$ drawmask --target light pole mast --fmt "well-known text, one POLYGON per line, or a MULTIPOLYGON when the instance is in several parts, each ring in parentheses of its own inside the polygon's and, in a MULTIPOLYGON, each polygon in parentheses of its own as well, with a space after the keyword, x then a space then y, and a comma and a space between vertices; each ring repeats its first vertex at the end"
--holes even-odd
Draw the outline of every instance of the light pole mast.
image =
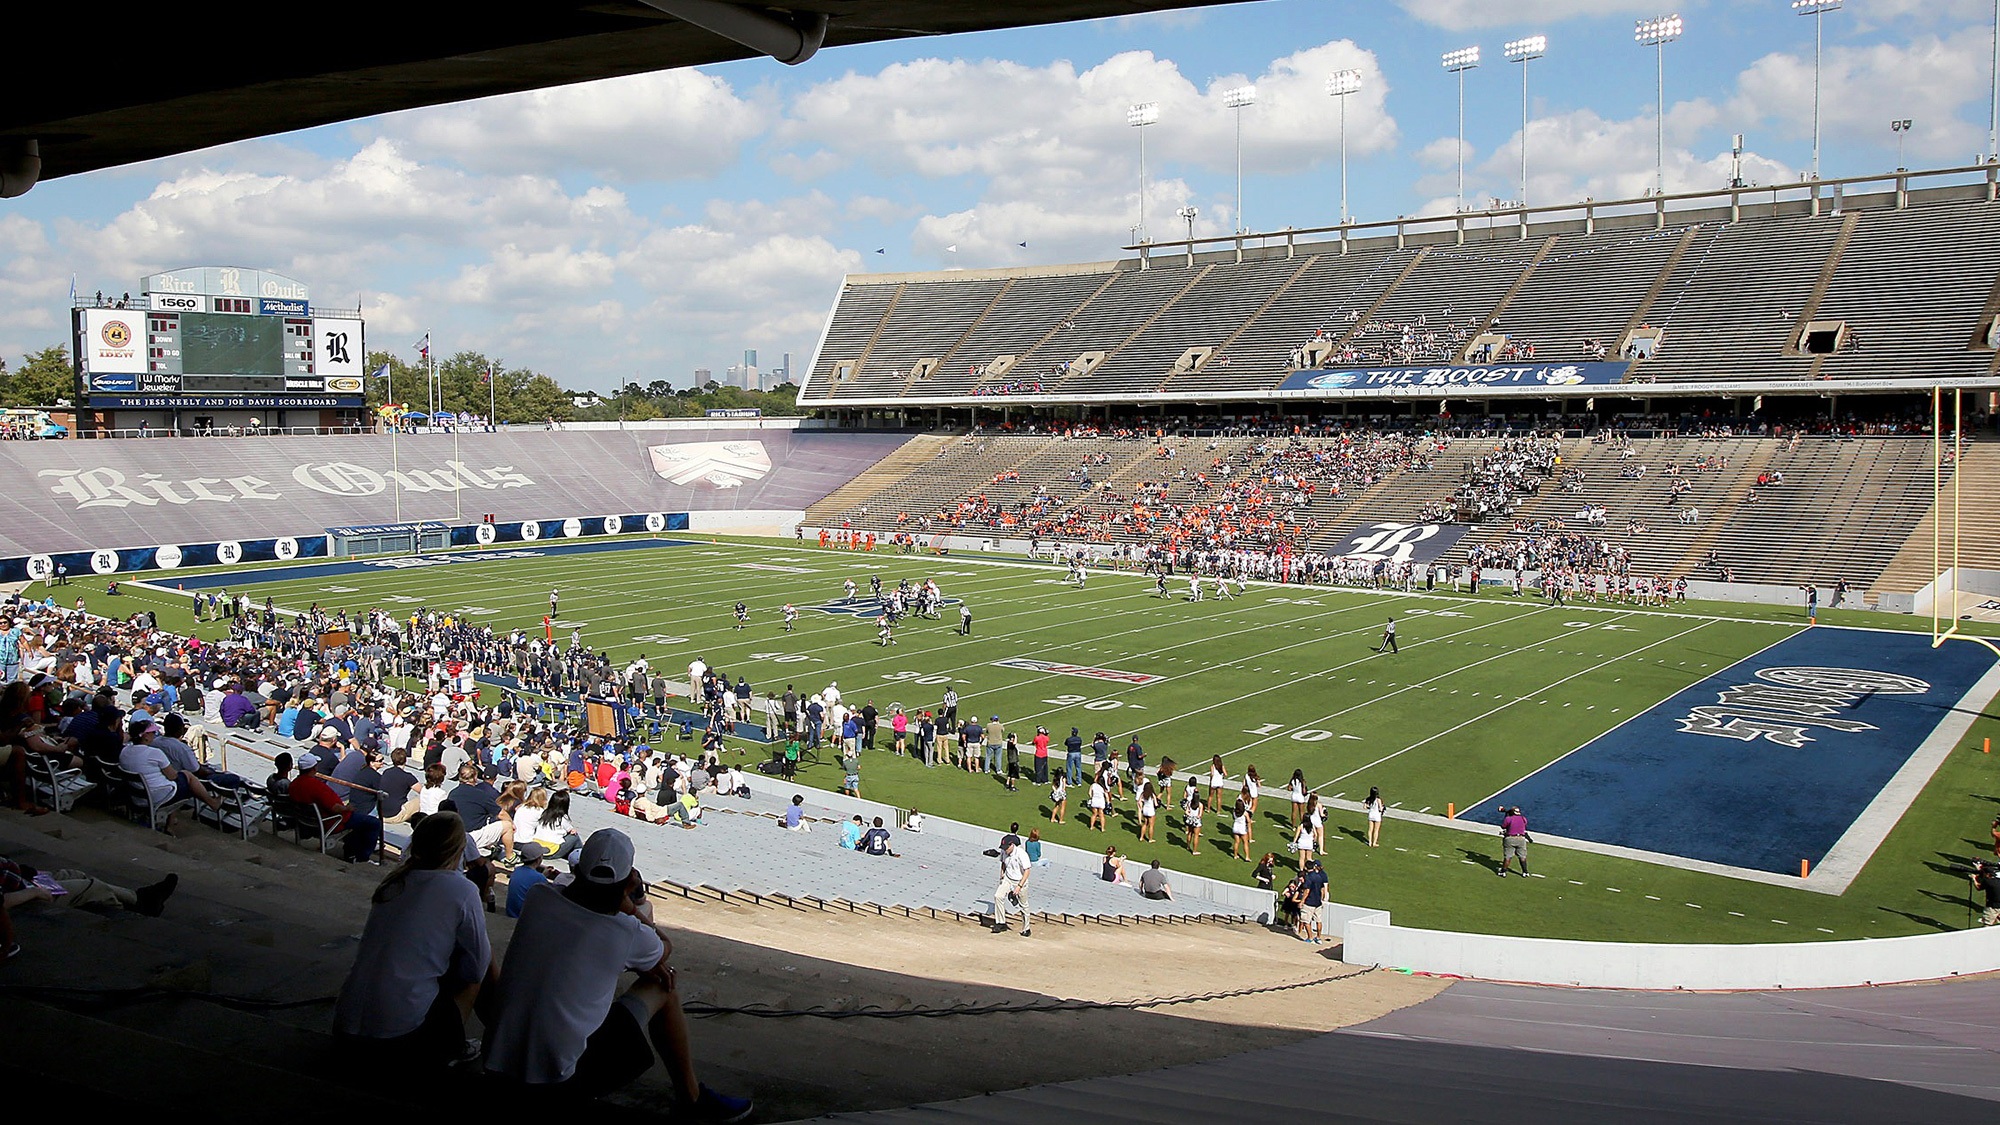
POLYGON ((1684 28, 1684 22, 1678 14, 1637 21, 1635 28, 1635 40, 1642 45, 1653 46, 1656 50, 1656 195, 1664 195, 1664 45, 1679 38, 1684 28))
POLYGON ((1528 145, 1527 132, 1529 121, 1528 62, 1543 57, 1546 51, 1547 40, 1545 35, 1533 35, 1503 44, 1503 53, 1510 61, 1520 64, 1522 77, 1522 128, 1520 150, 1520 173, 1521 185, 1520 202, 1524 212, 1528 204, 1528 145))
POLYGON ((1242 148, 1243 110, 1255 103, 1257 91, 1253 84, 1224 91, 1222 95, 1225 106, 1235 111, 1235 164, 1236 176, 1235 225, 1238 233, 1248 232, 1247 224, 1243 222, 1243 179, 1242 148))
POLYGON ((1464 73, 1479 66, 1480 48, 1473 46, 1443 53, 1441 57, 1441 64, 1447 72, 1456 75, 1458 82, 1457 205, 1457 211, 1464 212, 1464 73))
POLYGON ((1139 130, 1141 162, 1138 207, 1138 241, 1144 242, 1147 237, 1145 222, 1145 198, 1147 187, 1147 174, 1145 128, 1159 122, 1159 104, 1154 102, 1132 104, 1127 111, 1127 124, 1139 130))
POLYGON ((1340 108, 1339 119, 1341 181, 1341 224, 1351 221, 1351 215, 1348 202, 1346 124, 1346 96, 1356 93, 1362 86, 1362 73, 1355 68, 1334 72, 1327 80, 1327 93, 1337 99, 1340 108))
POLYGON ((1844 0, 1793 0, 1792 7, 1797 14, 1813 16, 1815 36, 1813 95, 1813 138, 1811 177, 1815 180, 1820 179, 1821 125, 1821 76, 1822 30, 1823 17, 1827 12, 1839 10, 1844 0))

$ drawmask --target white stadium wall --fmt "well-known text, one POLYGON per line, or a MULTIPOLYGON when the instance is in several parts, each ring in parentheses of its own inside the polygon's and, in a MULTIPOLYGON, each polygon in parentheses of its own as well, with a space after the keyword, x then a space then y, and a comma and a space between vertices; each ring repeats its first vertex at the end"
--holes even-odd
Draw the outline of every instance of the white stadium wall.
MULTIPOLYGON (((330 527, 432 521, 470 525, 491 514, 499 523, 640 512, 757 513, 754 526, 773 527, 772 514, 799 513, 904 443, 904 435, 803 430, 705 429, 692 433, 519 431, 488 434, 355 435, 351 436, 19 442, 0 444, 10 487, 0 491, 0 558, 148 547, 152 545, 309 536, 330 527)), ((705 515, 696 526, 725 527, 705 515)))

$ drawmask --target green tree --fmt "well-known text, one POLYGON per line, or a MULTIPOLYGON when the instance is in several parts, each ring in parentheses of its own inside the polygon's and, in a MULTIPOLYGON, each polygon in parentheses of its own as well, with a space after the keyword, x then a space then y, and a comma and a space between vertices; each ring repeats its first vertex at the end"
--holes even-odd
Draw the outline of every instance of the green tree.
POLYGON ((54 407, 61 401, 74 400, 76 392, 76 374, 65 345, 58 344, 26 355, 18 368, 9 373, 0 364, 0 398, 9 407, 54 407))

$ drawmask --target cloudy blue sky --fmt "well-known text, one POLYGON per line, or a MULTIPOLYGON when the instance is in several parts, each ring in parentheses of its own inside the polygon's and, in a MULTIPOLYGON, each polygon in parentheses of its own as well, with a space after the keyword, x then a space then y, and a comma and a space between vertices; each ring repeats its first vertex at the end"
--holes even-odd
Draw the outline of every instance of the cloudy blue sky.
MULTIPOLYGON (((1139 148, 1123 117, 1130 102, 1159 101, 1162 121, 1148 131, 1148 224, 1156 238, 1178 237, 1177 207, 1198 207, 1197 234, 1235 228, 1233 122, 1219 91, 1254 81, 1260 100, 1242 116, 1247 227, 1323 226, 1339 214, 1337 107, 1324 91, 1329 72, 1356 67, 1366 76, 1347 113, 1351 210, 1361 221, 1450 210, 1455 201, 1456 85, 1439 67, 1439 52, 1479 44, 1486 62, 1466 77, 1467 200, 1519 196, 1520 70, 1501 59, 1501 43, 1532 32, 1549 36, 1548 56, 1530 65, 1530 201, 1627 197, 1650 189, 1654 172, 1654 57, 1632 41, 1633 19, 1668 11, 1650 0, 1268 0, 1189 12, 827 51, 797 69, 764 60, 643 76, 372 118, 47 183, 0 207, 0 357, 64 341, 68 288, 120 292, 154 269, 218 263, 274 269, 305 281, 323 305, 365 304, 371 346, 405 352, 428 330, 443 353, 472 347, 583 389, 664 378, 684 387, 698 365, 720 371, 753 347, 768 368, 787 350, 803 370, 843 274, 1103 260, 1118 257, 1138 214, 1139 148)), ((1874 174, 1896 165, 1890 118, 1913 119, 1907 161, 1913 168, 1965 164, 1986 145, 1992 14, 1991 0, 1854 0, 1825 19, 1823 176, 1874 174)), ((1811 162, 1812 23, 1780 0, 1697 0, 1681 8, 1688 30, 1666 53, 1668 189, 1714 187, 1728 180, 1730 134, 1747 134, 1746 178, 1764 183, 1794 180, 1811 162)))

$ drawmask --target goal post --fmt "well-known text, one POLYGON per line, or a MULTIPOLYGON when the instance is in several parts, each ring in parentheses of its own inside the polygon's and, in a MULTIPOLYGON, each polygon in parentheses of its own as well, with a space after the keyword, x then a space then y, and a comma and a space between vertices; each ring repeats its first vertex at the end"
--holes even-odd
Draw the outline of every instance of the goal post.
POLYGON ((1931 612, 1932 648, 1940 647, 1948 640, 1957 639, 1980 644, 2000 655, 2000 647, 1988 638, 1963 634, 1959 630, 1961 543, 1961 492, 1963 444, 1963 389, 1951 388, 1951 434, 1948 446, 1945 436, 1945 387, 1933 386, 1933 550, 1931 612), (1950 467, 1950 491, 1946 494, 1945 481, 1946 467, 1950 467))

